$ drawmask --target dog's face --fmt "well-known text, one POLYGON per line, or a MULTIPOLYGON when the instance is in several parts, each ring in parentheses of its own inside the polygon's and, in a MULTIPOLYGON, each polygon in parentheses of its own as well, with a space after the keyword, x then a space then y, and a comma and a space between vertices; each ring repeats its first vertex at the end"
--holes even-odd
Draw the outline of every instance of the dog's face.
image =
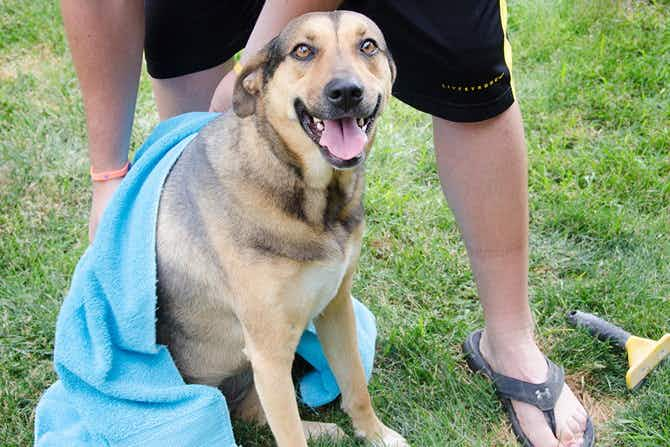
POLYGON ((395 68, 381 31, 371 20, 361 14, 345 11, 327 13, 310 13, 295 19, 257 55, 249 61, 238 78, 233 101, 235 112, 242 117, 255 113, 268 121, 286 144, 294 160, 302 166, 317 170, 354 168, 363 161, 370 149, 376 127, 376 120, 390 97, 392 84, 395 78, 395 68))

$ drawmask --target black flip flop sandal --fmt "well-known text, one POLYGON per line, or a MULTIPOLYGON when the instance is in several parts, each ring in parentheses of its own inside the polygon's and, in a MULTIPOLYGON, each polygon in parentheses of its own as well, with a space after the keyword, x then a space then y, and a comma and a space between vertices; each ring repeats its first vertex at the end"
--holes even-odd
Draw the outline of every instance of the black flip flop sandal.
MULTIPOLYGON (((484 359, 479 348, 482 331, 478 330, 470 334, 463 345, 463 350, 466 355, 468 365, 473 371, 482 373, 492 381, 501 400, 507 412, 514 432, 523 447, 533 447, 530 441, 522 430, 518 419, 511 402, 513 400, 525 402, 539 408, 543 413, 553 433, 556 437, 556 422, 554 410, 565 382, 563 369, 555 364, 545 357, 549 368, 547 380, 543 383, 533 384, 496 373, 484 359)), ((593 447, 595 443, 595 434, 591 418, 589 416, 584 434, 584 447, 593 447)))

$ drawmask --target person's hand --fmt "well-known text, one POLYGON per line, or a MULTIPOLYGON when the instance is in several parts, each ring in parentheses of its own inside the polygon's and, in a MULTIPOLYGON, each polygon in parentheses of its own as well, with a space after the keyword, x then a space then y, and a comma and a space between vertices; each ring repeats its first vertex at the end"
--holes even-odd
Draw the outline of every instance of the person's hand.
POLYGON ((92 202, 89 219, 89 242, 93 242, 96 232, 98 224, 106 207, 114 193, 121 183, 124 178, 117 178, 101 182, 93 182, 92 191, 92 202))
POLYGON ((236 79, 236 75, 232 69, 219 83, 213 95, 210 105, 210 111, 215 112, 223 112, 232 107, 232 101, 233 89, 236 79))

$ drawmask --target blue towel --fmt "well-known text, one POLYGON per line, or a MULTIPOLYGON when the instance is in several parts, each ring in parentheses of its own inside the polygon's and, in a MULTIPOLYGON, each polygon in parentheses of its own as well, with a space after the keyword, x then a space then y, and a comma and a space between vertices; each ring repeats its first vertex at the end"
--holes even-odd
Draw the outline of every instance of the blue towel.
MULTIPOLYGON (((54 364, 59 380, 44 393, 37 407, 35 422, 35 445, 40 447, 119 446, 163 447, 167 446, 236 447, 225 399, 218 389, 202 385, 185 384, 174 364, 166 347, 156 344, 155 333, 156 282, 155 229, 160 192, 167 174, 183 150, 202 127, 219 115, 211 113, 189 113, 160 123, 136 154, 135 163, 109 204, 99 225, 95 241, 85 252, 76 267, 70 290, 59 313, 56 329, 54 364)), ((311 406, 323 405, 335 399, 340 393, 311 324, 302 337, 297 352, 315 367, 300 383, 302 401, 311 406)), ((368 380, 372 369, 376 332, 374 317, 365 306, 354 300, 360 350, 368 380)))

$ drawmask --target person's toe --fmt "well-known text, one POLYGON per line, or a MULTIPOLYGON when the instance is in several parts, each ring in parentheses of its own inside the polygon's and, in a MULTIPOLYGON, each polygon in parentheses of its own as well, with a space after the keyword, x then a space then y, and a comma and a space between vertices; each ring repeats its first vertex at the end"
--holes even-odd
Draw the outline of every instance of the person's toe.
POLYGON ((557 443, 557 439, 552 432, 542 412, 532 405, 521 402, 513 401, 513 407, 519 421, 522 431, 535 447, 556 447, 557 443))
POLYGON ((570 445, 577 442, 583 438, 583 429, 581 429, 578 421, 573 417, 566 421, 565 429, 560 433, 560 441, 566 445, 570 445))
POLYGON ((578 426, 578 432, 584 434, 585 431, 587 426, 587 415, 585 414, 578 414, 580 413, 573 415, 573 419, 577 422, 578 426))

